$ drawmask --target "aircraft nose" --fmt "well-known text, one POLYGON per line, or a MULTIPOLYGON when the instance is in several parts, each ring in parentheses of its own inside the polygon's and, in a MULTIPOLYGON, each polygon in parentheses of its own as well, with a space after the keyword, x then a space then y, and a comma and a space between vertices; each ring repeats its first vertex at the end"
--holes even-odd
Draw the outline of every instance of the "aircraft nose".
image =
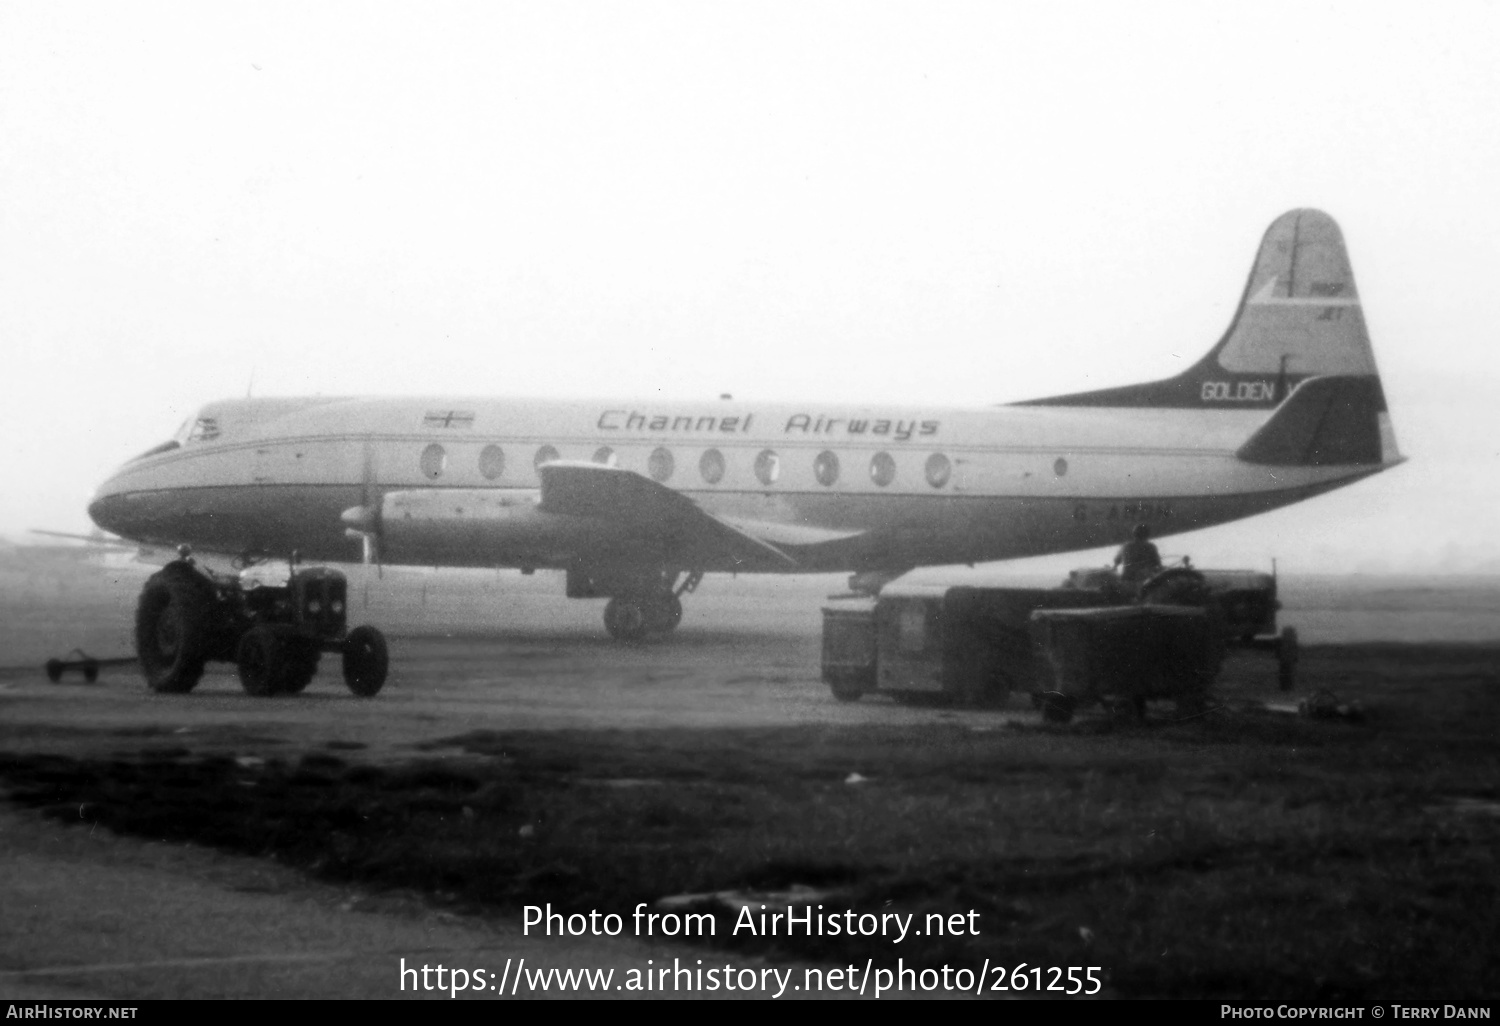
POLYGON ((101 529, 123 537, 130 537, 134 518, 129 514, 127 497, 116 473, 100 485, 88 506, 88 513, 91 520, 101 529))
POLYGON ((118 535, 123 534, 120 528, 121 496, 106 494, 101 491, 89 504, 88 513, 91 520, 101 529, 118 535))

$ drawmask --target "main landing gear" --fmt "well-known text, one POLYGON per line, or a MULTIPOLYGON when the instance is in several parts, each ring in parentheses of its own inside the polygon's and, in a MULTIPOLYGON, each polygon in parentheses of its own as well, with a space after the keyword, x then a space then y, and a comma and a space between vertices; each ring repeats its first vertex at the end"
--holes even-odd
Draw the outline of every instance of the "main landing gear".
POLYGON ((682 614, 682 603, 675 594, 668 593, 663 595, 633 595, 617 596, 609 600, 604 610, 604 623, 609 634, 618 640, 639 641, 650 635, 670 633, 679 624, 682 614))
POLYGON ((604 611, 604 625, 609 634, 617 640, 635 642, 654 636, 670 634, 680 623, 683 612, 681 596, 695 590, 702 577, 700 572, 689 573, 678 583, 679 574, 669 572, 630 580, 607 582, 615 586, 588 594, 595 582, 592 577, 579 584, 571 573, 569 593, 573 597, 610 596, 604 611))
POLYGON ((182 558, 166 566, 147 580, 138 601, 135 629, 137 655, 149 688, 160 693, 186 693, 198 683, 209 660, 235 662, 244 691, 256 697, 297 694, 304 690, 315 676, 323 652, 340 653, 345 684, 356 696, 369 697, 379 692, 387 677, 389 661, 385 638, 374 626, 346 627, 347 581, 342 573, 324 568, 291 569, 285 585, 243 584, 240 579, 214 574, 196 565, 184 550, 182 558))

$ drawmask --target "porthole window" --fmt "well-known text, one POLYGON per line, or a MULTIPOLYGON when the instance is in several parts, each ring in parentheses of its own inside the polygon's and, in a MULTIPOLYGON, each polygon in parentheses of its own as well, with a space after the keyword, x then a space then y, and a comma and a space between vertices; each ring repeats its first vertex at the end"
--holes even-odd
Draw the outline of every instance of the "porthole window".
POLYGON ((835 453, 826 450, 818 454, 814 461, 814 472, 816 480, 825 487, 831 486, 837 481, 839 473, 839 461, 835 453))
POLYGON ((725 459, 718 449, 709 449, 702 454, 699 465, 702 479, 709 484, 717 484, 723 479, 726 469, 725 459))
POLYGON ((893 482, 896 472, 896 465, 894 459, 888 453, 879 452, 872 457, 869 470, 871 479, 878 486, 885 487, 893 482))
POLYGON ((538 468, 543 464, 555 461, 560 457, 557 449, 550 445, 544 445, 538 449, 535 455, 533 463, 534 468, 538 468))
POLYGON ((612 467, 617 465, 617 456, 614 450, 608 446, 604 446, 597 449, 593 455, 592 460, 596 463, 612 467))
POLYGON ((488 480, 498 479, 504 473, 505 461, 503 449, 497 445, 487 445, 481 451, 479 457, 479 468, 482 476, 488 480))
POLYGON ((940 453, 933 453, 927 460, 925 464, 925 476, 928 483, 935 488, 940 488, 947 484, 951 475, 951 462, 946 456, 940 453))
POLYGON ((1067 474, 1069 466, 1066 458, 1059 458, 1053 463, 1054 476, 1061 477, 1067 474))
POLYGON ((675 461, 671 451, 664 447, 659 447, 650 454, 648 461, 648 472, 653 479, 659 482, 665 482, 671 477, 675 468, 675 461))
POLYGON ((756 477, 762 485, 769 486, 775 483, 779 476, 780 463, 779 458, 773 450, 764 450, 758 454, 754 464, 754 472, 756 477))
POLYGON ((444 448, 437 444, 430 444, 422 452, 419 463, 422 473, 430 480, 435 480, 441 476, 446 468, 447 458, 444 448))

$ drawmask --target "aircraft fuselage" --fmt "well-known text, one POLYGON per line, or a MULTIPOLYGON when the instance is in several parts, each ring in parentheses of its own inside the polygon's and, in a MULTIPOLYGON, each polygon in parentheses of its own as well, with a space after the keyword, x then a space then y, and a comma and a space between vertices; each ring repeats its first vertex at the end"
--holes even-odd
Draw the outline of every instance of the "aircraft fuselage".
POLYGON ((1266 466, 1240 460, 1235 451, 1267 417, 1266 409, 1089 408, 1024 406, 960 409, 771 405, 720 400, 698 403, 515 400, 468 398, 228 400, 206 406, 170 446, 126 464, 102 486, 89 511, 98 524, 134 541, 233 553, 254 551, 324 560, 357 560, 361 548, 340 516, 354 506, 384 504, 386 562, 441 566, 552 567, 629 561, 640 552, 633 534, 596 519, 539 516, 540 464, 556 460, 602 463, 639 474, 687 497, 707 513, 796 555, 796 564, 752 566, 728 556, 703 555, 696 571, 858 571, 995 560, 1118 543, 1142 522, 1160 536, 1221 523, 1292 503, 1375 472, 1383 465, 1266 466))

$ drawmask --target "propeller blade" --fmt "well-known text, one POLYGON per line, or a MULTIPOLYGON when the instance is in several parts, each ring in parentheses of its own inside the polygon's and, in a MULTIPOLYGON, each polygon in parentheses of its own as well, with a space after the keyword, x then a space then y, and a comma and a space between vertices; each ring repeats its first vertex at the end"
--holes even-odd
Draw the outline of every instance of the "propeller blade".
POLYGON ((351 538, 358 537, 361 541, 362 562, 367 568, 373 561, 379 577, 383 578, 382 550, 383 546, 381 510, 380 505, 381 501, 376 478, 374 448, 368 436, 365 441, 361 485, 361 504, 342 511, 341 518, 346 527, 345 534, 351 538))
POLYGON ((367 434, 364 443, 362 503, 369 521, 364 552, 364 561, 367 566, 373 560, 377 570, 377 577, 383 580, 383 565, 382 561, 383 543, 380 498, 377 485, 376 457, 372 438, 367 434))

